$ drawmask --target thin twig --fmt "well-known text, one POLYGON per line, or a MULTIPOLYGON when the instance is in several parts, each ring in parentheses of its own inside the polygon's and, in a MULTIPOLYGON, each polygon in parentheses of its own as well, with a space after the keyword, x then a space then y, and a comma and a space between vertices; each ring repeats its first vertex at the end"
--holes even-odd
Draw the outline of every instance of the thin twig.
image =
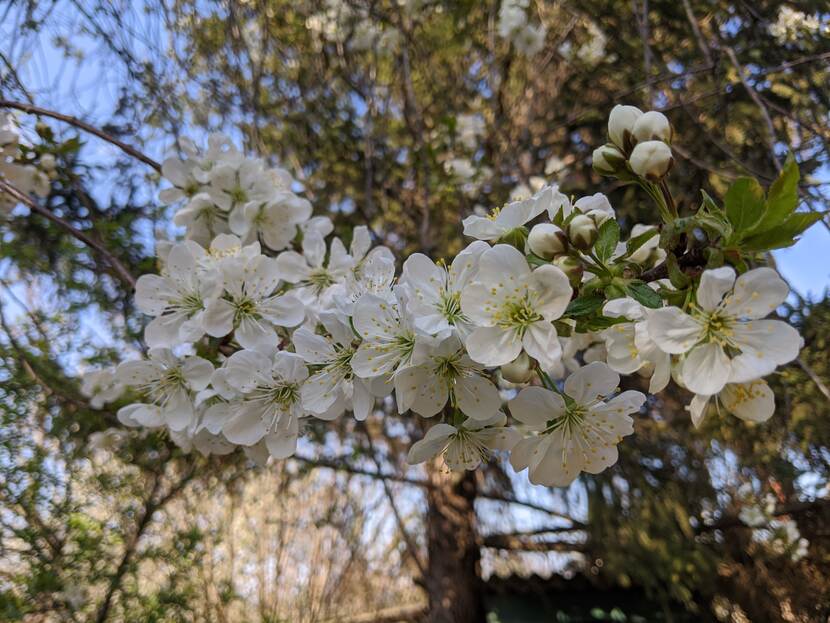
POLYGON ((768 142, 771 160, 778 171, 782 168, 775 152, 776 133, 772 119, 766 106, 753 86, 749 82, 746 77, 744 68, 740 63, 732 47, 730 46, 723 46, 731 62, 737 71, 740 81, 749 95, 760 111, 765 123, 769 135, 768 142))
POLYGON ((0 192, 6 193, 16 200, 25 205, 31 210, 41 215, 55 223, 64 229, 74 237, 99 253, 110 265, 121 281, 134 290, 136 283, 136 279, 118 258, 113 255, 103 244, 78 229, 70 223, 34 201, 27 195, 14 186, 0 179, 0 192))
POLYGON ((31 114, 46 116, 59 120, 83 130, 100 138, 114 145, 127 154, 148 165, 160 173, 162 165, 135 148, 112 136, 90 124, 77 118, 29 104, 6 100, 0 100, 0 108, 13 108, 31 114))
MULTIPOLYGON (((410 556, 418 569, 422 577, 426 577, 427 570, 426 565, 421 559, 416 545, 408 531, 397 507, 395 500, 388 482, 384 479, 381 483, 400 532, 410 556)), ((380 472, 381 464, 377 456, 371 433, 365 423, 360 422, 366 436, 371 458, 380 472)))

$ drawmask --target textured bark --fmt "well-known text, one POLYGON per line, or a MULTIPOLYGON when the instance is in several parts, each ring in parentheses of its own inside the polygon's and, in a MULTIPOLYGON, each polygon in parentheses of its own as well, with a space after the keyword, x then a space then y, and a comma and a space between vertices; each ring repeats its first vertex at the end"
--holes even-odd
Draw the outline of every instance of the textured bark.
POLYGON ((480 550, 478 542, 474 502, 476 494, 475 472, 447 473, 439 464, 431 464, 429 474, 432 486, 428 491, 429 508, 427 518, 428 556, 428 571, 425 583, 429 600, 428 623, 483 623, 485 619, 482 585, 480 577, 480 550))

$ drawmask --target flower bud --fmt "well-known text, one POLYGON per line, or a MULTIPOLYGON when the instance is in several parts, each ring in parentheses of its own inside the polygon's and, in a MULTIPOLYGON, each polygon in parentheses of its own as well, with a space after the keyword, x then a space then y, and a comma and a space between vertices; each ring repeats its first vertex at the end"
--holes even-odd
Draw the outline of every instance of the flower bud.
POLYGON ((673 159, 671 149, 667 144, 661 141, 646 141, 635 146, 629 159, 630 168, 639 176, 653 182, 659 181, 667 174, 673 164, 673 159))
POLYGON ((50 172, 54 170, 56 166, 56 163, 54 155, 50 153, 46 153, 41 156, 39 163, 42 170, 46 172, 50 172))
POLYGON ((554 259, 552 264, 562 270, 568 278, 572 287, 576 288, 580 285, 584 272, 581 262, 576 258, 567 255, 563 255, 554 259))
POLYGON ((567 238, 564 232, 557 226, 551 223, 541 223, 534 226, 530 232, 527 241, 527 246, 532 253, 541 258, 547 260, 551 260, 557 255, 564 253, 567 249, 567 238))
POLYGON ((612 217, 612 214, 604 210, 598 209, 591 209, 585 215, 592 219, 598 228, 606 221, 612 217))
POLYGON ((608 136, 612 143, 625 152, 630 148, 632 144, 633 128, 636 122, 643 114, 641 110, 634 106, 616 105, 612 110, 609 117, 608 126, 608 136))
POLYGON ((602 175, 613 175, 623 168, 625 160, 624 154, 612 143, 608 143, 594 150, 592 157, 592 164, 594 171, 602 175))
POLYGON ((672 136, 672 128, 670 123, 666 116, 659 112, 655 111, 649 111, 642 115, 635 123, 632 131, 635 141, 639 143, 653 140, 657 140, 670 143, 672 136))
POLYGON ((568 226, 568 237, 570 242, 577 248, 584 251, 592 247, 596 240, 598 235, 598 228, 594 219, 587 215, 580 214, 573 217, 568 226))
POLYGON ((524 351, 518 357, 508 364, 501 366, 501 374, 503 379, 511 383, 520 384, 529 382, 532 378, 534 373, 533 362, 524 351))
POLYGON ((613 299, 622 298, 626 296, 624 288, 620 285, 612 282, 612 283, 605 287, 604 292, 608 300, 613 299))

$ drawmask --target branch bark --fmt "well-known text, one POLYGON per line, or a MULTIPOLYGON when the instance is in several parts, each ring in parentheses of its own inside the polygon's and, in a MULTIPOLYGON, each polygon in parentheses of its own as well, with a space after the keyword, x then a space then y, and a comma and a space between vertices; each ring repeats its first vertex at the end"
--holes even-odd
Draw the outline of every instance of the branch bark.
POLYGON ((74 117, 29 104, 7 100, 0 100, 0 108, 12 108, 31 114, 50 117, 76 127, 114 145, 127 154, 148 165, 159 173, 162 165, 135 148, 112 136, 90 124, 74 117))
POLYGON ((30 209, 58 225, 77 239, 94 250, 106 260, 118 278, 133 290, 136 284, 136 279, 118 258, 113 255, 101 242, 91 237, 61 217, 56 215, 33 200, 26 194, 7 182, 0 180, 0 192, 4 192, 30 209))

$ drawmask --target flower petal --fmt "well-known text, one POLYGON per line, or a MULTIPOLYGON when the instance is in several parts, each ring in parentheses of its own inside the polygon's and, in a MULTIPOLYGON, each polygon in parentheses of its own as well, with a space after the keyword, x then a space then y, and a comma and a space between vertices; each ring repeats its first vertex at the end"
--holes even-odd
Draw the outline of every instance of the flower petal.
POLYGON ((725 408, 739 418, 746 421, 763 422, 769 419, 774 414, 775 408, 774 394, 766 382, 760 380, 749 383, 737 384, 728 384, 721 392, 719 396, 725 408))
POLYGON ((517 331, 510 329, 504 329, 500 327, 478 327, 469 334, 466 342, 466 346, 469 356, 475 361, 487 367, 504 365, 514 360, 520 353, 522 349, 522 344, 517 331))
POLYGON ((697 394, 708 395, 717 394, 729 380, 732 368, 731 361, 719 344, 713 343, 705 343, 697 346, 691 350, 683 362, 680 371, 681 381, 689 390, 697 394))
POLYGON ((522 340, 523 347, 527 354, 537 360, 544 370, 552 368, 561 360, 562 352, 556 329, 551 322, 543 320, 532 324, 527 328, 522 340))
POLYGON ((565 380, 564 389, 566 394, 572 398, 579 404, 586 405, 601 396, 607 396, 614 392, 620 381, 619 375, 606 364, 601 362, 593 362, 578 369, 565 380))
POLYGON ((679 354, 687 352, 699 341, 702 332, 701 327, 693 318, 676 307, 664 307, 653 311, 649 315, 646 326, 650 337, 664 352, 672 354, 679 354))
POLYGON ((448 442, 450 436, 457 432, 457 428, 445 423, 438 423, 430 428, 422 439, 412 445, 407 456, 407 463, 412 465, 424 462, 436 456, 441 453, 448 442))
POLYGON ((803 340, 795 328, 782 321, 771 320, 755 320, 748 322, 736 323, 732 326, 733 340, 742 353, 732 360, 732 371, 728 382, 739 383, 747 382, 767 375, 774 371, 777 366, 787 363, 795 359, 803 345, 803 340))
POLYGON ((517 396, 508 403, 510 412, 514 418, 536 430, 541 430, 545 428, 548 421, 561 417, 565 412, 565 402, 560 396, 549 390, 539 387, 528 387, 521 390, 517 396))
POLYGON ((573 291, 570 285, 568 278, 561 269, 550 264, 546 264, 534 270, 531 275, 529 286, 538 294, 534 302, 534 309, 543 316, 545 320, 551 321, 560 318, 570 302, 573 291))
POLYGON ((789 293, 789 287, 776 271, 768 267, 761 267, 747 272, 740 276, 735 283, 733 292, 727 299, 724 310, 731 315, 753 319, 765 317, 783 303, 789 293))
POLYGON ((703 271, 697 291, 697 301, 701 308, 710 312, 716 309, 721 302, 723 298, 732 288, 735 283, 736 275, 734 269, 728 266, 724 266, 719 268, 703 271))
POLYGON ((476 373, 468 376, 459 378, 456 382, 454 389, 455 398, 462 413, 475 420, 486 420, 497 414, 501 404, 498 390, 492 382, 476 373))

